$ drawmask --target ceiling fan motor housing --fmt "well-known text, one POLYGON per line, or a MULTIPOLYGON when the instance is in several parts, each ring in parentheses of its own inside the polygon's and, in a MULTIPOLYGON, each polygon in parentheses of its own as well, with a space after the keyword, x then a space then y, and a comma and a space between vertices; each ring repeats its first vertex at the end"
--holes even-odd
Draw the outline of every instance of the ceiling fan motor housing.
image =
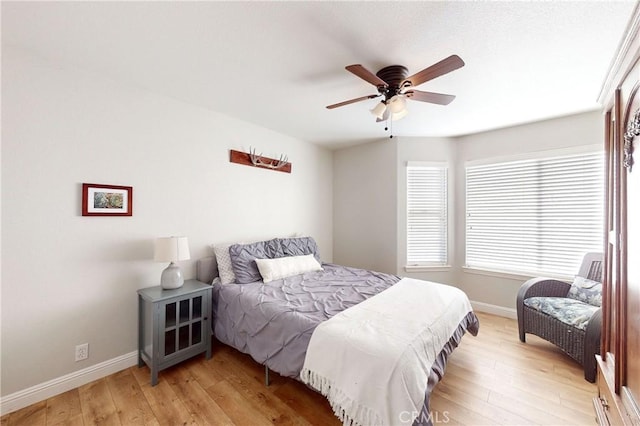
POLYGON ((378 89, 381 94, 385 96, 385 100, 387 101, 392 97, 399 93, 402 84, 408 75, 408 69, 401 65, 392 65, 381 69, 375 75, 388 84, 388 87, 379 86, 378 89))

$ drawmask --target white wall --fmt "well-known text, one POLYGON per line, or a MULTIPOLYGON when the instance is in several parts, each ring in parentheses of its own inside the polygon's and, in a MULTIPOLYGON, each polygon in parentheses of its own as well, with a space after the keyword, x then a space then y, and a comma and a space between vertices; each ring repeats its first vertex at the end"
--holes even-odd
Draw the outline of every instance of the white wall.
POLYGON ((4 396, 133 351, 137 349, 137 289, 158 284, 160 274, 165 265, 152 262, 153 238, 161 236, 188 235, 192 259, 181 264, 187 278, 195 277, 194 259, 210 254, 209 243, 280 236, 301 232, 316 237, 324 260, 332 261, 332 155, 325 149, 232 118, 117 83, 106 78, 37 59, 19 51, 2 50, 2 281, 1 392, 4 396), (133 217, 82 217, 80 209, 81 186, 83 182, 133 186, 133 217), (271 158, 285 152, 294 166, 291 175, 229 163, 229 149, 247 150, 250 144, 271 158), (74 362, 74 346, 88 341, 91 355, 87 361, 74 362))
POLYGON ((397 152, 394 140, 386 139, 380 140, 348 148, 334 152, 333 168, 334 176, 334 210, 333 214, 334 232, 334 261, 339 264, 390 273, 396 273, 396 245, 397 203, 396 172, 397 152))

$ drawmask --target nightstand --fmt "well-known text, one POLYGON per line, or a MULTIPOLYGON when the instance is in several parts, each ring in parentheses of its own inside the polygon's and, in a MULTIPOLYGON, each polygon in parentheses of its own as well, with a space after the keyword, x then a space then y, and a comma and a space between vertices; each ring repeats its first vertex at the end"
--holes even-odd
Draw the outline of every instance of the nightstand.
POLYGON ((151 385, 156 386, 158 379, 158 372, 205 351, 207 360, 211 358, 211 313, 212 287, 196 280, 187 280, 181 288, 169 290, 165 290, 158 286, 146 288, 138 290, 139 317, 139 333, 138 366, 142 367, 146 363, 151 370, 151 385))

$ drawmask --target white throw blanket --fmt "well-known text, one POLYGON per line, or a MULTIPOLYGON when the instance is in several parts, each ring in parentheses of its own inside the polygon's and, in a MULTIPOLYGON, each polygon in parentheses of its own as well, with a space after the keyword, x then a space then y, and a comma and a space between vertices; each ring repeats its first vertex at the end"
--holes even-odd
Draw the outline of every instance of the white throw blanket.
POLYGON ((318 326, 312 335, 301 374, 301 380, 327 397, 336 415, 347 425, 386 425, 411 424, 419 414, 424 402, 428 376, 436 358, 468 312, 473 311, 465 293, 454 287, 404 277, 400 282, 377 295, 336 315, 318 326))

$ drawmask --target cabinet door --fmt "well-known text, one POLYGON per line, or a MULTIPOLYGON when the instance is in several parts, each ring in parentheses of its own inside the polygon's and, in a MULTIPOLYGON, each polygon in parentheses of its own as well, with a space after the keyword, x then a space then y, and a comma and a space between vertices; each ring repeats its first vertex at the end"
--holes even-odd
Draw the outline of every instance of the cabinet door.
POLYGON ((205 344, 204 334, 205 302, 205 298, 203 293, 199 293, 190 299, 180 301, 179 308, 180 312, 178 330, 178 351, 205 344))
POLYGON ((161 307, 162 311, 160 329, 160 360, 181 356, 186 352, 191 352, 204 350, 206 343, 205 335, 208 316, 207 312, 208 306, 206 297, 207 291, 165 301, 161 307))

